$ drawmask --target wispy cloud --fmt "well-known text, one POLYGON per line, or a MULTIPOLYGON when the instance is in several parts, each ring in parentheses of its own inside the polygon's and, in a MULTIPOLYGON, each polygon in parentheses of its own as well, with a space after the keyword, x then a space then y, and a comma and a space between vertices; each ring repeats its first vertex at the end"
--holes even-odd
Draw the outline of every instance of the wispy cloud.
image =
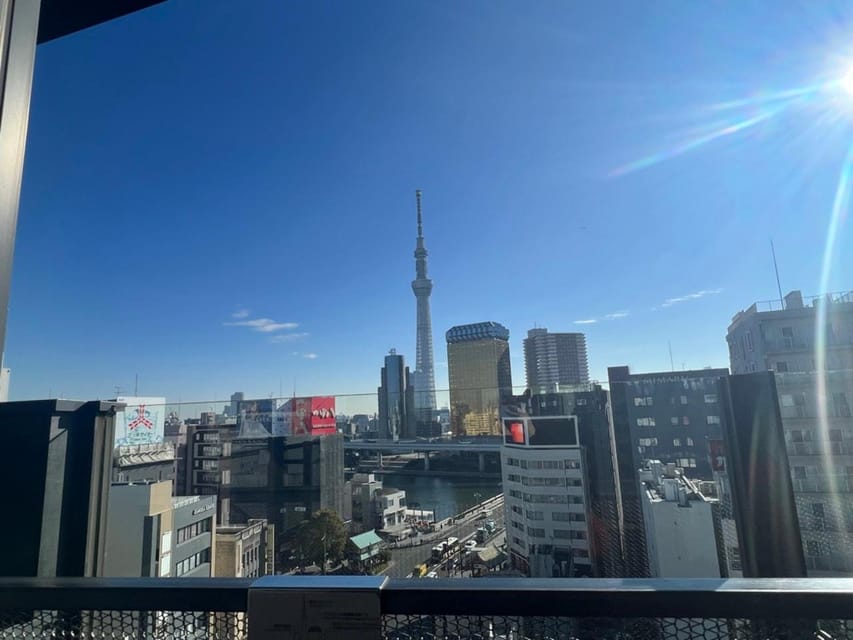
POLYGON ((268 339, 272 343, 285 343, 294 341, 302 339, 308 337, 310 334, 307 332, 300 332, 296 333, 279 334, 272 336, 268 339))
POLYGON ((714 289, 702 290, 681 296, 666 299, 660 306, 663 307, 669 307, 679 303, 685 302, 702 298, 709 295, 715 295, 722 292, 721 288, 714 289))
POLYGON ((242 320, 231 322, 225 322, 224 326, 245 326, 259 332, 268 333, 285 330, 291 330, 299 327, 298 323, 288 322, 280 322, 267 318, 258 318, 249 320, 242 320))
POLYGON ((605 319, 610 320, 624 318, 630 315, 628 311, 620 311, 616 312, 610 313, 604 316, 605 319))
POLYGON ((598 320, 594 318, 590 318, 588 319, 575 320, 573 324, 581 325, 594 324, 598 322, 598 320))
POLYGON ((303 358, 309 359, 313 360, 318 358, 318 354, 311 352, 307 353, 303 353, 303 358))
POLYGON ((250 314, 249 309, 240 309, 230 315, 232 318, 239 319, 247 318, 250 314))

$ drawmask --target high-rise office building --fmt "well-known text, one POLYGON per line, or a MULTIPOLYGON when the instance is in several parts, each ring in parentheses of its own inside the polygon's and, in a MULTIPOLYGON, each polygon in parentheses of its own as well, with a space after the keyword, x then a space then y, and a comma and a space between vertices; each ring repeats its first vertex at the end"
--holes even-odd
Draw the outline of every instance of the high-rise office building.
POLYGON ((775 309, 762 309, 759 302, 733 316, 727 335, 732 373, 773 370, 776 384, 807 568, 809 576, 840 576, 853 574, 853 416, 853 293, 820 296, 805 302, 800 291, 791 291, 775 309))
POLYGON ((557 390, 560 385, 577 385, 589 383, 589 376, 586 339, 584 333, 550 333, 544 328, 536 328, 528 331, 528 336, 524 341, 525 370, 527 386, 533 394, 557 390))
POLYGON ((501 449, 501 456, 505 506, 506 534, 511 566, 531 577, 591 577, 597 575, 595 567, 595 531, 585 478, 589 477, 588 461, 580 444, 576 417, 570 416, 528 417, 504 417, 504 445, 501 449))
POLYGON ((601 577, 622 577, 624 569, 621 505, 618 496, 618 470, 613 453, 613 431, 611 418, 609 393, 599 385, 577 385, 572 390, 557 393, 535 394, 528 398, 522 396, 521 413, 528 413, 532 416, 573 416, 577 426, 578 443, 582 450, 585 467, 583 478, 594 533, 591 541, 592 549, 592 568, 594 575, 601 577))
POLYGON ((221 479, 220 496, 223 513, 221 521, 224 526, 247 523, 252 519, 265 519, 275 527, 277 566, 283 566, 288 556, 283 546, 287 533, 320 509, 331 509, 343 517, 346 513, 343 500, 348 499, 344 482, 343 437, 340 433, 320 436, 303 435, 282 437, 235 438, 224 451, 230 455, 221 459, 221 479))
POLYGON ((173 497, 171 481, 136 484, 113 484, 110 495, 104 575, 108 577, 211 577, 213 573, 213 555, 216 512, 216 498, 212 496, 173 497))
POLYGON ((642 499, 638 475, 644 459, 656 459, 666 463, 674 463, 696 479, 712 480, 713 474, 707 452, 707 439, 722 439, 721 422, 723 412, 718 400, 718 379, 728 373, 726 369, 718 369, 632 374, 627 366, 608 368, 610 392, 626 546, 626 577, 648 577, 649 573, 642 513, 642 499))
POLYGON ((422 223, 421 190, 416 190, 417 206, 417 225, 418 233, 414 255, 416 260, 416 278, 411 285, 417 301, 416 350, 416 365, 412 377, 412 382, 415 394, 414 398, 415 418, 418 424, 428 424, 433 422, 436 405, 433 351, 433 340, 431 322, 430 299, 433 283, 428 277, 427 262, 428 253, 424 244, 422 223))
POLYGON ((417 436, 413 404, 414 396, 409 370, 405 365, 404 357, 392 349, 390 353, 385 356, 384 365, 381 371, 381 384, 378 390, 378 404, 379 438, 388 440, 409 439, 417 436))
POLYGON ((639 470, 648 458, 674 464, 697 480, 717 480, 721 457, 732 458, 727 465, 732 499, 721 507, 722 516, 737 522, 738 535, 742 543, 729 550, 732 557, 739 556, 747 577, 797 576, 797 557, 789 552, 791 539, 799 539, 799 530, 790 512, 793 508, 786 456, 780 454, 781 426, 776 420, 776 389, 764 374, 730 376, 725 369, 632 374, 627 367, 610 367, 609 372, 614 432, 614 448, 617 460, 625 544, 625 577, 649 577, 650 570, 642 507, 644 490, 639 480, 639 470))
POLYGON ((230 400, 229 405, 225 407, 224 412, 226 416, 232 417, 236 417, 239 412, 239 404, 245 400, 245 394, 242 392, 235 392, 230 396, 230 400))
POLYGON ((509 346, 509 330, 494 321, 452 327, 446 334, 450 393, 451 427, 454 436, 500 435, 499 412, 502 401, 512 396, 512 383, 509 346))

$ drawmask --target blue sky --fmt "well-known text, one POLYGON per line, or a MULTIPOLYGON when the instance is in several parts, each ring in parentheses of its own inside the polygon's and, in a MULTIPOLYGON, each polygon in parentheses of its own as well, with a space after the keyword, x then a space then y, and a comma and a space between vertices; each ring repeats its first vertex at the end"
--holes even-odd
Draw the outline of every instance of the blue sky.
MULTIPOLYGON (((629 364, 636 370, 669 369, 668 340, 678 367, 727 366, 725 331, 732 314, 753 302, 777 296, 768 239, 775 242, 783 288, 817 294, 836 184, 849 139, 853 102, 833 94, 723 108, 722 102, 761 97, 843 73, 853 24, 850 3, 708 2, 381 2, 364 3, 175 1, 38 48, 5 361, 13 368, 11 397, 109 397, 117 384, 130 392, 138 373, 141 393, 185 401, 223 398, 236 389, 258 396, 279 393, 375 393, 383 356, 391 346, 414 361, 415 301, 409 285, 414 276, 415 188, 423 188, 438 386, 447 386, 443 331, 455 324, 495 319, 510 328, 514 382, 524 384, 521 340, 533 325, 587 332, 592 376, 604 379, 609 365, 629 364), (258 319, 270 331, 228 323, 258 319)), ((840 223, 829 289, 851 289, 853 232, 848 221, 840 223)))

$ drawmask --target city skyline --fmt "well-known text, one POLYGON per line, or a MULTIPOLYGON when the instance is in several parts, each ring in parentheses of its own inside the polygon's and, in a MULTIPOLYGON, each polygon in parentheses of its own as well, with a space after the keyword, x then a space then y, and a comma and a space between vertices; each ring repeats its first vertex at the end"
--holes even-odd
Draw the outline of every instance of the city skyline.
MULTIPOLYGON (((168 3, 39 49, 13 279, 5 366, 12 367, 10 399, 111 397, 117 384, 129 392, 138 373, 140 395, 165 395, 170 402, 224 400, 236 389, 252 397, 355 393, 374 395, 382 359, 390 347, 414 361, 411 294, 411 190, 420 186, 429 196, 433 331, 490 319, 508 326, 516 379, 521 379, 523 337, 532 326, 587 334, 591 379, 604 380, 607 366, 626 364, 639 371, 668 370, 670 341, 676 369, 727 366, 725 330, 734 312, 777 295, 768 239, 774 237, 784 291, 820 292, 824 244, 844 142, 811 125, 811 113, 789 113, 679 156, 685 141, 738 118, 724 104, 802 84, 825 69, 828 51, 814 51, 815 29, 831 40, 841 22, 853 22, 850 8, 841 5, 831 20, 817 10, 781 20, 771 6, 744 13, 699 7, 598 12, 589 7, 556 5, 485 12, 441 3, 342 9, 344 16, 306 5, 295 12, 263 2, 246 9, 233 56, 212 45, 235 19, 226 3, 214 4, 201 21, 195 7, 168 3), (634 166, 635 160, 662 150, 667 162, 634 166), (171 33, 183 30, 195 38, 192 50, 171 33), (155 53, 146 45, 154 38, 164 43, 155 53)), ((835 255, 828 290, 851 288, 840 277, 853 267, 850 251, 835 255)), ((436 388, 447 389, 446 362, 436 357, 436 388)), ((850 225, 838 227, 838 247, 853 246, 850 225)))

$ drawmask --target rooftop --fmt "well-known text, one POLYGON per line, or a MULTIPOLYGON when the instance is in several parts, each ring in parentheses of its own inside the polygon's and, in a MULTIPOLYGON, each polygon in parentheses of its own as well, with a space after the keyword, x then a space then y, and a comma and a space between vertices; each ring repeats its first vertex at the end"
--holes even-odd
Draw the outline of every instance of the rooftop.
POLYGON ((447 343, 455 343, 494 339, 508 341, 509 337, 509 330, 504 326, 495 322, 490 321, 478 323, 454 326, 446 332, 446 339, 447 343))
POLYGON ((369 530, 369 531, 359 534, 350 538, 350 541, 359 549, 365 549, 371 546, 383 543, 382 538, 373 530, 369 530))

